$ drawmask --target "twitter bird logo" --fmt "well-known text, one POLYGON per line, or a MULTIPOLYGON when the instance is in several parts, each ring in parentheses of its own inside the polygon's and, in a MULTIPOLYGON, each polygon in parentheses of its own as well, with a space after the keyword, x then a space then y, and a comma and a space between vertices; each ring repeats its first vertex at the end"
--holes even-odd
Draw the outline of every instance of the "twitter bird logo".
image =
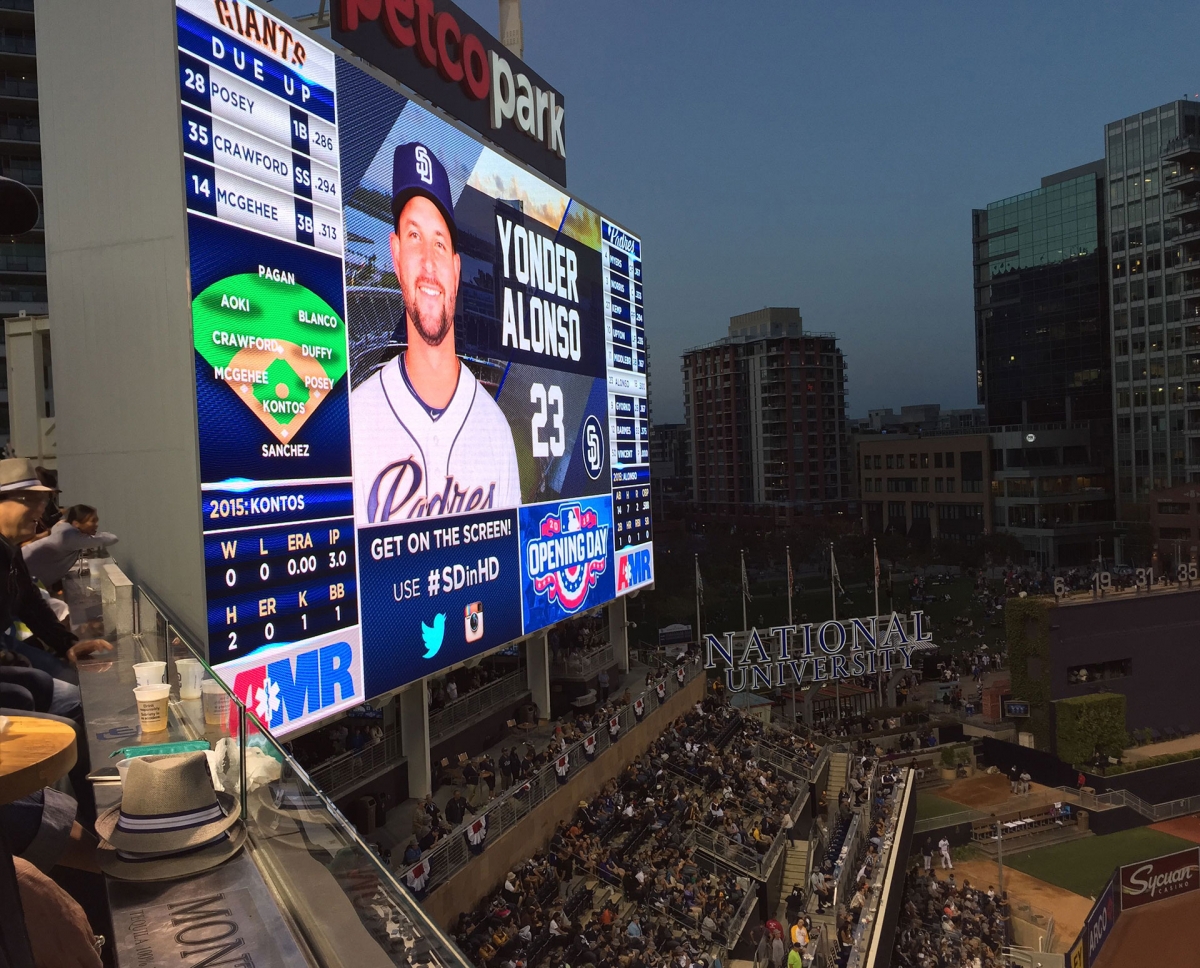
POLYGON ((444 634, 446 615, 439 612, 434 618, 432 627, 422 622, 421 627, 423 643, 426 650, 423 658, 428 659, 436 655, 442 646, 444 634))

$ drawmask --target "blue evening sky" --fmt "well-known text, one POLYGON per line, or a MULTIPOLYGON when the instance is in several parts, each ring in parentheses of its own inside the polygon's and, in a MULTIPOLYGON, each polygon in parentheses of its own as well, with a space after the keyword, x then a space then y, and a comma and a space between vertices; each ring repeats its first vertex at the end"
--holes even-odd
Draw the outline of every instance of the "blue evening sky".
MULTIPOLYGON (((1102 157, 1104 123, 1200 90, 1194 66, 1200 4, 845 3, 689 0, 524 0, 525 61, 566 95, 569 191, 640 233, 644 245, 647 336, 651 356, 653 416, 657 422, 682 420, 681 351, 724 335, 730 315, 770 305, 798 305, 807 330, 837 333, 848 362, 848 414, 864 415, 868 408, 927 402, 953 407, 975 406, 970 209, 1037 187, 1041 176, 1102 157)), ((457 0, 484 27, 497 33, 497 0, 457 0)))

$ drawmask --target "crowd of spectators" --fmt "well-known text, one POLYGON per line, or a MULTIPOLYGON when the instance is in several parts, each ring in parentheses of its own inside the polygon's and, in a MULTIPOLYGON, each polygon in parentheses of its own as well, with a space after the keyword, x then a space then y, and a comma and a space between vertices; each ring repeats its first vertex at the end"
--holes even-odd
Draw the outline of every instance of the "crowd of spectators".
POLYGON ((992 968, 1000 963, 1000 949, 1009 943, 1010 910, 1006 893, 997 893, 991 885, 985 890, 974 888, 966 879, 959 885, 952 870, 945 881, 939 880, 932 871, 915 864, 908 873, 893 955, 893 964, 902 968, 992 968))
MULTIPOLYGON (((722 865, 701 862, 687 838, 702 826, 732 850, 768 851, 773 838, 792 825, 789 809, 801 792, 796 783, 758 765, 754 749, 765 727, 710 697, 673 722, 652 745, 589 801, 580 801, 571 819, 559 824, 548 846, 511 871, 501 886, 461 917, 455 932, 460 947, 482 968, 571 965, 601 968, 651 968, 707 964, 705 952, 726 941, 750 882, 722 865)), ((813 744, 797 739, 797 755, 816 758, 813 744)))
POLYGON ((571 671, 576 667, 582 672, 584 657, 589 653, 607 644, 607 625, 603 610, 596 614, 587 613, 571 621, 561 623, 553 627, 548 634, 548 644, 551 662, 557 668, 571 671))
POLYGON ((384 731, 379 720, 362 721, 342 719, 326 727, 305 735, 289 743, 287 747, 299 764, 309 770, 348 752, 357 752, 384 739, 384 731))
POLYGON ((449 704, 469 694, 478 690, 515 670, 511 665, 501 666, 487 661, 470 668, 462 667, 455 669, 443 676, 433 677, 428 680, 428 697, 429 711, 433 713, 439 711, 449 704))

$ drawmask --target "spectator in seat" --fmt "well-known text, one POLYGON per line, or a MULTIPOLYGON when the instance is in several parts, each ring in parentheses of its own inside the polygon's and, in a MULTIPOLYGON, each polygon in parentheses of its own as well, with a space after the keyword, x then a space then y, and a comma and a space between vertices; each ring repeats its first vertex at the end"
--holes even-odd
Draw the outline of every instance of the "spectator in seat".
POLYGON ((68 508, 63 519, 53 525, 48 536, 30 542, 23 547, 22 553, 31 574, 48 588, 57 585, 68 573, 83 551, 93 548, 106 548, 119 541, 116 535, 98 530, 99 518, 95 507, 79 504, 68 508))

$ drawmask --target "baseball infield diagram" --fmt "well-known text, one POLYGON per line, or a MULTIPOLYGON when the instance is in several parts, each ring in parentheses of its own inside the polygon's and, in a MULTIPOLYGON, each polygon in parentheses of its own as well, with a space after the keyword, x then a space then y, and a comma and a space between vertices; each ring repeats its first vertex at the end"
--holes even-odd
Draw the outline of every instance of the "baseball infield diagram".
POLYGON ((260 266, 257 274, 246 273, 223 278, 202 291, 193 301, 193 328, 196 350, 212 368, 212 380, 224 383, 259 420, 281 447, 264 447, 264 455, 284 455, 308 419, 318 410, 347 369, 344 321, 324 300, 295 280, 295 274, 260 266))

